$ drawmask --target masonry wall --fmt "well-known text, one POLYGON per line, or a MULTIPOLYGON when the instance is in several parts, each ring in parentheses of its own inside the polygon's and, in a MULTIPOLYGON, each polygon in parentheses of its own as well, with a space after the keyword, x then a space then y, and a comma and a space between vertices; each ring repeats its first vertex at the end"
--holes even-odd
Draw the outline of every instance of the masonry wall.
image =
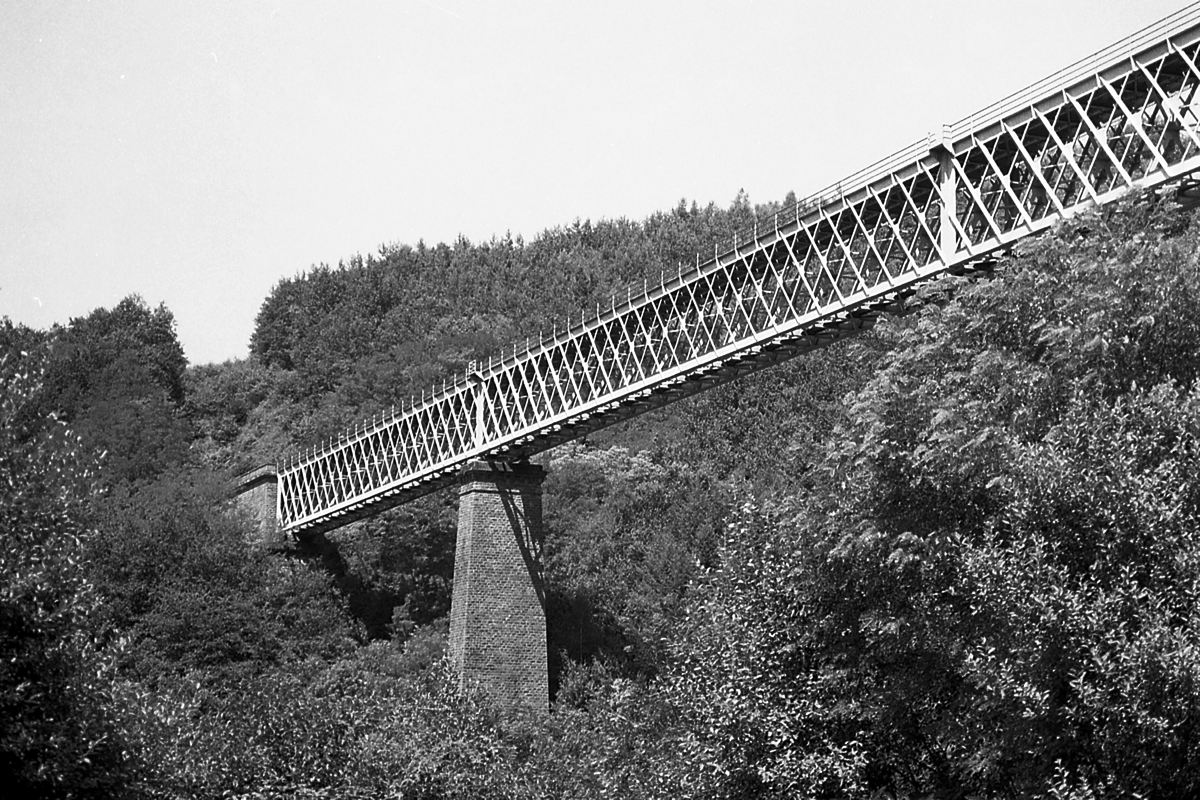
POLYGON ((479 686, 503 707, 546 710, 549 702, 547 649, 541 552, 543 542, 541 488, 545 470, 538 466, 479 461, 468 464, 460 474, 459 509, 449 647, 462 687, 479 686))
POLYGON ((255 527, 251 543, 266 547, 277 547, 282 541, 282 536, 278 528, 276 511, 277 475, 274 467, 267 465, 242 474, 235 481, 235 503, 241 509, 254 521, 255 527))

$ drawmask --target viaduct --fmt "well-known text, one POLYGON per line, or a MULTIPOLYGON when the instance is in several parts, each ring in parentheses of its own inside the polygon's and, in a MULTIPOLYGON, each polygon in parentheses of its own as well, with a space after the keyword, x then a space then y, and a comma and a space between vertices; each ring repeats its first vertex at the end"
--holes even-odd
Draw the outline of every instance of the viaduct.
POLYGON ((540 568, 542 469, 527 462, 533 454, 718 384, 807 352, 847 333, 866 328, 912 293, 917 284, 943 274, 985 270, 1009 247, 1086 208, 1107 204, 1133 189, 1194 193, 1200 164, 1200 4, 1190 6, 857 172, 697 257, 694 265, 611 299, 608 308, 573 319, 566 328, 491 358, 392 413, 360 422, 326 447, 308 450, 241 476, 238 500, 258 518, 264 535, 303 537, 325 532, 438 489, 458 486, 459 505, 449 649, 462 685, 478 685, 503 706, 545 709, 548 703, 546 629, 540 568))

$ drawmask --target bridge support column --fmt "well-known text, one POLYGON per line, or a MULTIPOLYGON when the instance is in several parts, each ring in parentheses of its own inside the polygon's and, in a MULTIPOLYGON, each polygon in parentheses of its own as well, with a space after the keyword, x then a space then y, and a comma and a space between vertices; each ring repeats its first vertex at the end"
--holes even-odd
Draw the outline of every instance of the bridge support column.
POLYGON ((546 710, 549 702, 547 640, 541 558, 542 538, 541 486, 545 473, 540 466, 475 460, 464 467, 460 475, 458 524, 450 628, 449 651, 459 677, 460 687, 479 686, 501 707, 546 710))
POLYGON ((278 477, 275 468, 268 464, 239 475, 235 480, 234 491, 234 501, 238 508, 242 509, 256 526, 250 543, 267 548, 274 548, 282 545, 284 538, 278 527, 276 510, 278 477))

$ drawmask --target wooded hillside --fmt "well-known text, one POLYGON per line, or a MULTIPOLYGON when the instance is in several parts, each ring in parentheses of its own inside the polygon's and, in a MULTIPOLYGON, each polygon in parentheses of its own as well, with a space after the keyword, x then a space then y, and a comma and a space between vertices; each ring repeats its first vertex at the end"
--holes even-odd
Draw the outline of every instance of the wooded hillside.
POLYGON ((684 204, 643 221, 580 222, 523 240, 390 247, 283 279, 263 302, 246 360, 188 367, 169 310, 133 297, 47 332, 0 323, 0 772, 27 797, 564 797, 1188 797, 1200 790, 1200 217, 1147 196, 1077 218, 1004 256, 990 279, 945 278, 923 288, 908 314, 786 364, 545 453, 546 578, 553 709, 549 716, 500 716, 483 698, 456 693, 443 659, 454 543, 454 497, 441 492, 277 555, 247 545, 250 523, 227 502, 232 474, 313 444, 510 345, 685 262, 769 210, 740 195, 728 210, 684 204))

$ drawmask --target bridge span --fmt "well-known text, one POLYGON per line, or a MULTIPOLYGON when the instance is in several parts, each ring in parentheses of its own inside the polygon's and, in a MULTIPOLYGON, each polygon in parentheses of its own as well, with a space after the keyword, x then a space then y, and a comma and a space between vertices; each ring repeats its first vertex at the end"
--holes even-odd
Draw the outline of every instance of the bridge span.
POLYGON ((656 285, 638 287, 560 331, 483 363, 391 414, 356 425, 329 447, 297 454, 278 466, 277 516, 280 529, 295 534, 328 530, 456 482, 463 465, 482 458, 516 460, 818 346, 843 330, 863 327, 922 282, 948 271, 976 269, 1018 241, 1088 207, 1106 204, 1134 188, 1188 187, 1200 168, 1200 122, 1196 105, 1200 74, 1200 8, 1192 6, 950 125, 740 233, 656 285))
POLYGON ((238 500, 268 533, 313 536, 439 488, 459 485, 459 512, 448 648, 462 686, 479 685, 503 706, 545 709, 549 700, 541 545, 541 468, 523 462, 531 454, 812 349, 847 331, 868 326, 923 282, 947 272, 985 268, 1005 249, 1088 207, 1101 206, 1132 190, 1183 191, 1194 189, 1200 174, 1200 7, 1199 2, 1087 58, 971 115, 765 220, 652 286, 641 286, 567 327, 473 368, 457 380, 430 391, 400 411, 357 425, 332 445, 241 476, 238 500))

